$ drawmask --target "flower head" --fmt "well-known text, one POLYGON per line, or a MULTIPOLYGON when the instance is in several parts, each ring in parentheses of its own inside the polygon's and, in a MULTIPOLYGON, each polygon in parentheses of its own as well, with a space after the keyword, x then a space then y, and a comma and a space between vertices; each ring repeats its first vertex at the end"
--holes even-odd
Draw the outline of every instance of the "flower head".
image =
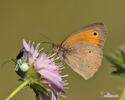
MULTIPOLYGON (((34 71, 40 75, 41 77, 41 78, 40 82, 43 83, 47 83, 46 88, 50 90, 48 91, 51 91, 51 99, 54 100, 58 100, 57 95, 56 97, 57 93, 55 92, 61 92, 65 93, 65 91, 64 91, 62 83, 63 83, 61 76, 59 73, 60 67, 62 66, 58 66, 54 61, 54 59, 52 56, 51 58, 45 53, 40 53, 41 50, 39 50, 40 43, 39 45, 38 43, 34 49, 34 41, 31 45, 29 40, 28 44, 24 39, 23 41, 24 48, 23 51, 23 61, 24 63, 20 65, 19 66, 19 62, 18 65, 22 71, 27 71, 29 69, 28 66, 29 64, 29 67, 33 67, 34 71)), ((43 99, 43 94, 42 97, 43 99)))

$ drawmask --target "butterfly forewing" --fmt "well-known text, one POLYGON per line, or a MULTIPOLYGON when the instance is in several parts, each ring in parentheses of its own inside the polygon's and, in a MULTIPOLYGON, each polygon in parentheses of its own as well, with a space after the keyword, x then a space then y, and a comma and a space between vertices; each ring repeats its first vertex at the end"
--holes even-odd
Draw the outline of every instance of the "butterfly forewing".
POLYGON ((88 26, 82 28, 77 31, 72 33, 71 35, 64 39, 64 42, 63 40, 61 44, 64 48, 65 45, 67 45, 77 42, 84 41, 92 43, 95 45, 97 45, 101 47, 105 46, 104 45, 104 42, 106 38, 106 35, 107 31, 106 26, 102 23, 94 23, 96 24, 92 24, 88 26), (96 33, 97 36, 95 36, 96 33))

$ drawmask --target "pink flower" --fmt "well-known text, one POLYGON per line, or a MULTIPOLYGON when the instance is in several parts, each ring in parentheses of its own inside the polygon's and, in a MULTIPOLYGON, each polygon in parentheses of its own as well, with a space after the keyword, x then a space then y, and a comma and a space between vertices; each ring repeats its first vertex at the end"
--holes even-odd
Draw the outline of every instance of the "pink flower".
MULTIPOLYGON (((62 82, 62 79, 60 73, 59 75, 59 70, 61 66, 56 65, 54 61, 54 58, 49 58, 47 54, 45 53, 41 53, 40 55, 39 50, 40 43, 39 45, 38 43, 34 49, 34 41, 31 46, 30 41, 28 42, 30 43, 26 43, 25 39, 24 41, 23 39, 23 43, 25 50, 25 54, 29 60, 29 64, 34 67, 35 71, 39 73, 44 80, 40 80, 46 82, 50 85, 50 86, 52 90, 56 90, 58 92, 62 92, 64 93, 62 82)), ((59 99, 55 96, 57 95, 53 95, 56 92, 52 92, 52 100, 57 100, 59 99)))

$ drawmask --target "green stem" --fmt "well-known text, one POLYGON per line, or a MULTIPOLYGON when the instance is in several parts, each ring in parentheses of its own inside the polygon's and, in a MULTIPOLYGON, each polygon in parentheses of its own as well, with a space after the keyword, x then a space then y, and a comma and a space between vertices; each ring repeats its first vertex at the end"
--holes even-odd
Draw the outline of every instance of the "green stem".
POLYGON ((123 91, 121 95, 119 100, 125 100, 125 88, 124 86, 123 91))
POLYGON ((5 99, 6 100, 12 100, 10 99, 14 96, 22 89, 28 84, 30 83, 30 80, 27 80, 25 81, 18 87, 9 95, 10 96, 5 99))

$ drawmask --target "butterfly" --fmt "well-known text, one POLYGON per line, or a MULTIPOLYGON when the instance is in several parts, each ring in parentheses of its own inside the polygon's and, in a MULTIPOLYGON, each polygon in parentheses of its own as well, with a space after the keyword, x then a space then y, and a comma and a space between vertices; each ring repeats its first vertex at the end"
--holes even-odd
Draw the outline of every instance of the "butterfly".
POLYGON ((98 69, 101 65, 102 60, 103 56, 103 51, 102 51, 106 37, 107 30, 106 26, 102 23, 96 23, 92 24, 82 28, 75 32, 70 35, 61 42, 61 44, 57 45, 56 44, 52 44, 53 51, 64 61, 77 73, 82 76, 85 80, 87 80, 93 76, 98 70, 98 69))

